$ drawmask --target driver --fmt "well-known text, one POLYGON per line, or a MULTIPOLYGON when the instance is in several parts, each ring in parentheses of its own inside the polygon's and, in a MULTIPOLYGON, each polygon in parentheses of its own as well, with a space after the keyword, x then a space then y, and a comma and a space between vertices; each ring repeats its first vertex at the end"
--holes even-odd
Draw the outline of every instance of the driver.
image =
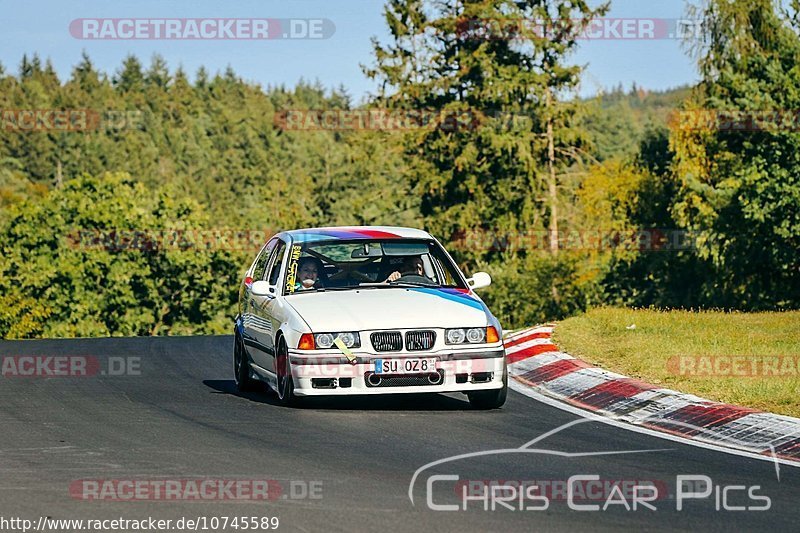
POLYGON ((404 275, 413 275, 426 277, 425 275, 423 262, 420 256, 411 256, 413 257, 408 257, 403 261, 402 268, 402 273, 398 271, 393 272, 385 281, 384 283, 395 281, 402 277, 404 275))

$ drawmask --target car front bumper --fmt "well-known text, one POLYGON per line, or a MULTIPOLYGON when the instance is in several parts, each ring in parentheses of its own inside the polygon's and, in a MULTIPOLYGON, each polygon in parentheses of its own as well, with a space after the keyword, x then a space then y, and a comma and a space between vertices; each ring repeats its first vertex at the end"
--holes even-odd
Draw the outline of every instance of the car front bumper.
POLYGON ((290 356, 295 395, 300 396, 326 396, 341 395, 467 392, 497 389, 504 387, 505 355, 503 348, 494 348, 489 350, 440 353, 398 353, 384 354, 354 353, 355 362, 351 362, 340 353, 310 354, 304 351, 290 350, 290 356), (381 375, 380 383, 373 377, 370 384, 370 376, 375 373, 375 360, 392 358, 402 359, 415 358, 436 358, 437 379, 433 372, 409 374, 381 375))

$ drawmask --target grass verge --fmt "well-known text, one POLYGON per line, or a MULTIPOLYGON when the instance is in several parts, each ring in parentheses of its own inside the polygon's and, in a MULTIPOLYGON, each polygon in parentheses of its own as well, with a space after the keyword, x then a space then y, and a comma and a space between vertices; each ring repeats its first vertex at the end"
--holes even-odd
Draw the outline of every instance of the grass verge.
POLYGON ((800 417, 800 312, 748 313, 669 311, 642 309, 599 308, 559 323, 554 332, 554 340, 561 350, 606 369, 668 388, 697 395, 709 399, 791 416, 800 417))

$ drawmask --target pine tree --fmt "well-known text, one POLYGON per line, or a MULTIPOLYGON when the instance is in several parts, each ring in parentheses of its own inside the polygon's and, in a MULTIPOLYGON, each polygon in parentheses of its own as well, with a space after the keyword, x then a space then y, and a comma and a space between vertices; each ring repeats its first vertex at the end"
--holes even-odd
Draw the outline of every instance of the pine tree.
POLYGON ((158 54, 154 54, 151 60, 150 66, 145 75, 145 83, 164 89, 168 86, 171 80, 167 64, 162 56, 158 54))
POLYGON ((23 54, 22 60, 21 60, 19 68, 19 73, 18 75, 20 79, 25 79, 31 77, 33 73, 33 68, 31 63, 28 59, 27 54, 23 54))
POLYGON ((81 60, 73 69, 71 75, 71 81, 76 84, 85 92, 89 94, 93 93, 100 86, 100 78, 90 58, 85 50, 81 53, 81 60))
POLYGON ((198 68, 195 78, 195 87, 198 89, 205 89, 208 84, 208 73, 204 66, 198 68))
POLYGON ((140 90, 144 83, 144 75, 142 71, 142 66, 139 60, 134 55, 129 55, 124 59, 122 68, 114 78, 113 83, 116 88, 122 92, 131 92, 140 90))
POLYGON ((407 151, 419 161, 411 177, 422 200, 423 213, 436 231, 446 236, 460 230, 492 226, 491 230, 522 231, 533 229, 546 221, 553 232, 552 251, 557 252, 559 171, 580 158, 581 142, 570 126, 579 104, 567 104, 560 99, 577 86, 582 68, 568 65, 567 59, 576 46, 576 32, 592 18, 605 12, 606 6, 593 9, 583 0, 472 0, 468 1, 444 0, 390 0, 385 9, 385 18, 392 37, 388 44, 374 43, 375 67, 365 67, 365 73, 381 85, 374 104, 418 111, 436 111, 445 122, 437 128, 425 128, 411 135, 407 151), (544 21, 543 33, 531 21, 544 21), (496 35, 499 26, 508 33, 496 35), (460 124, 456 117, 468 118, 460 124))

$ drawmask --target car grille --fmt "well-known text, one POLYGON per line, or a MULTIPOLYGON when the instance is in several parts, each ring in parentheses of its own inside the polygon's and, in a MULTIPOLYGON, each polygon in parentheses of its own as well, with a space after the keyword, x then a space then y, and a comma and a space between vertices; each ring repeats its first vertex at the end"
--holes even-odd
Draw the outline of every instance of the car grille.
POLYGON ((370 337, 372 345, 377 352, 389 352, 402 350, 402 336, 400 332, 396 331, 388 331, 386 332, 378 332, 372 333, 370 337))
POLYGON ((441 385, 444 381, 444 371, 440 369, 436 371, 440 376, 437 383, 431 383, 428 374, 416 375, 397 375, 381 376, 381 380, 379 384, 375 385, 371 384, 368 379, 372 372, 365 373, 365 383, 368 388, 381 387, 399 387, 422 386, 432 386, 441 385))
POLYGON ((434 331, 424 330, 412 331, 407 332, 405 337, 406 349, 409 351, 419 351, 432 349, 435 343, 436 335, 434 331))

